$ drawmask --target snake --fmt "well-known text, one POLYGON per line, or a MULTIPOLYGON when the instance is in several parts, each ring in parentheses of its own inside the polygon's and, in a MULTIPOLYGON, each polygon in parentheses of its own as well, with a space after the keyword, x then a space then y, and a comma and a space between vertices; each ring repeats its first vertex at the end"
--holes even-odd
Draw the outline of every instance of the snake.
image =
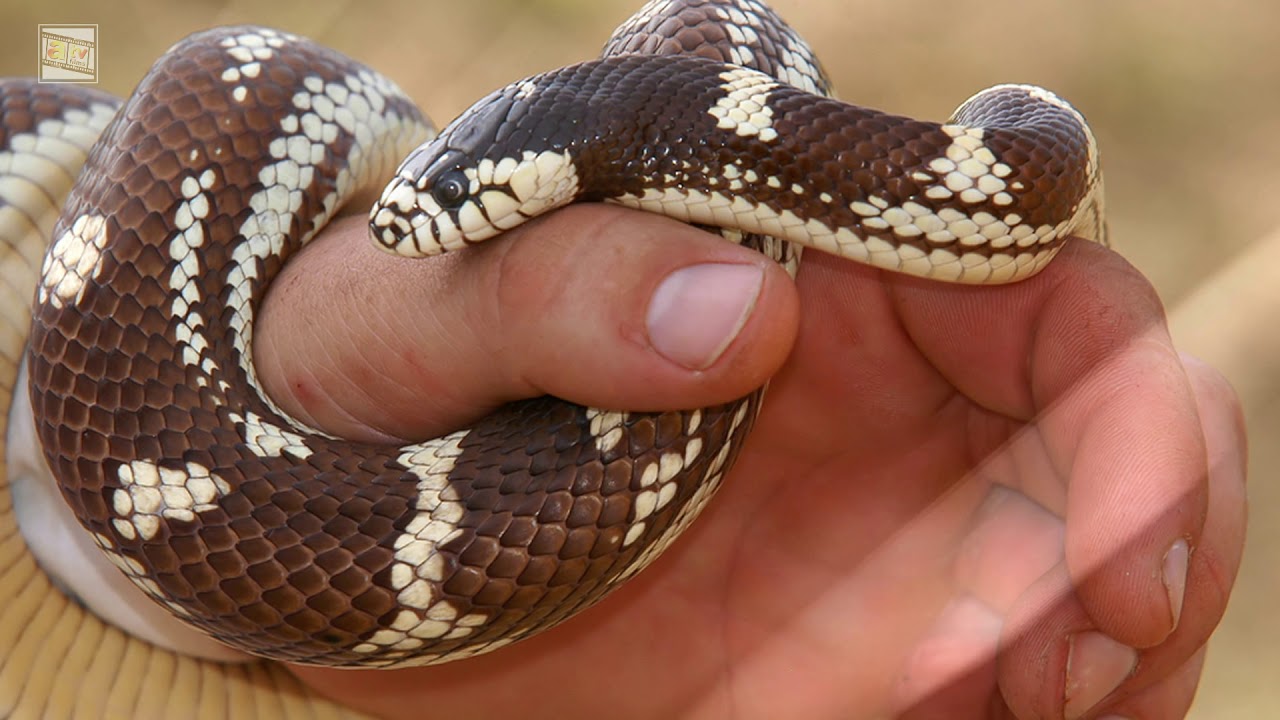
POLYGON ((714 407, 658 413, 584 407, 550 396, 513 402, 456 433, 401 446, 345 440, 292 418, 263 391, 252 360, 254 320, 272 277, 355 196, 379 197, 368 214, 372 242, 407 261, 464 249, 572 202, 604 202, 670 216, 758 250, 796 274, 803 247, 930 280, 986 285, 1023 280, 1045 267, 1072 236, 1106 243, 1098 142, 1079 110, 1049 91, 1032 85, 999 85, 972 96, 944 123, 915 120, 836 100, 820 62, 800 35, 760 0, 651 0, 614 32, 599 58, 525 78, 489 94, 439 132, 393 81, 354 60, 289 32, 254 26, 223 27, 190 35, 164 53, 125 102, 94 90, 16 80, 0 81, 0 267, 4 272, 4 401, 29 399, 29 430, 62 500, 105 559, 158 607, 223 644, 267 660, 348 667, 394 668, 447 662, 490 652, 553 627, 600 601, 673 545, 711 500, 739 454, 764 399, 764 389, 714 407))

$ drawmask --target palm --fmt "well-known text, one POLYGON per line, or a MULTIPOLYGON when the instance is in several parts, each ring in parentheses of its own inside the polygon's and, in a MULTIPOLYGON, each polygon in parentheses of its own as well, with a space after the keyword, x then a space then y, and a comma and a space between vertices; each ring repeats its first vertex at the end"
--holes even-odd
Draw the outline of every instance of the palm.
MULTIPOLYGON (((911 281, 823 257, 810 257, 799 283, 806 314, 795 349, 772 385, 754 433, 720 495, 682 541, 642 576, 587 613, 559 628, 497 654, 435 668, 360 675, 358 692, 382 709, 401 707, 412 717, 426 701, 444 716, 471 716, 517 710, 525 717, 809 716, 854 717, 879 715, 915 701, 901 691, 902 672, 940 612, 973 594, 1002 614, 1062 555, 1062 523, 1050 522, 1045 544, 1027 548, 979 586, 956 579, 965 554, 958 552, 994 482, 1017 488, 1059 515, 1066 505, 1067 483, 1054 469, 1099 446, 1079 439, 1091 420, 1087 400, 1066 400, 1068 420, 1050 422, 1027 448, 998 452, 1020 431, 1129 338, 1082 330, 1120 300, 1100 293, 1081 317, 1078 302, 1094 285, 1081 281, 1083 263, 1101 264, 1102 273, 1128 274, 1121 263, 1099 249, 1076 247, 1040 278, 1019 285, 978 290, 911 281), (572 676, 572 691, 555 690, 572 676)), ((978 640, 937 677, 912 677, 916 688, 945 682, 955 670, 969 673, 962 704, 948 705, 981 717, 996 690, 994 666, 999 627, 978 640)), ((334 689, 334 677, 307 670, 312 680, 334 689)), ((1129 304, 1151 301, 1149 296, 1122 298, 1129 304)))

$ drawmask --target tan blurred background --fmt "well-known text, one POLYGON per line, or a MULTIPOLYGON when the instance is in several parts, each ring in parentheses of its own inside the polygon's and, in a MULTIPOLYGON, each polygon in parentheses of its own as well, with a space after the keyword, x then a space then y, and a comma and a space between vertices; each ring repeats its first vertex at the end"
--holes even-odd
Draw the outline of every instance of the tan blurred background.
MULTIPOLYGON (((1280 50, 1276 49, 1280 4, 1263 0, 1141 0, 1024 2, 1020 0, 773 0, 773 5, 804 34, 822 57, 843 98, 897 112, 940 119, 973 91, 995 82, 1032 82, 1048 86, 1080 106, 1098 131, 1108 175, 1108 207, 1115 246, 1152 279, 1167 303, 1179 341, 1227 371, 1243 396, 1251 433, 1251 528, 1244 568, 1226 619, 1214 643, 1193 718, 1280 718, 1280 623, 1274 616, 1280 600, 1280 490, 1271 484, 1280 460, 1280 221, 1280 50)), ((99 23, 102 88, 125 95, 160 53, 185 33, 217 24, 252 22, 275 25, 327 43, 391 75, 440 123, 486 92, 516 78, 593 56, 612 28, 640 4, 640 0, 315 0, 300 3, 227 0, 162 3, 151 0, 0 0, 0 75, 34 75, 37 23, 99 23)))

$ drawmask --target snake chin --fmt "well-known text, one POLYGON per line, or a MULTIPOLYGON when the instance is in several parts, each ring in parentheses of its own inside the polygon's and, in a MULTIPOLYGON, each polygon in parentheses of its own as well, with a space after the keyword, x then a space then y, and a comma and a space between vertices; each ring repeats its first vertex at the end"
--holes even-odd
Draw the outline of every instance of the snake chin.
MULTIPOLYGON (((9 417, 9 431, 5 441, 9 450, 5 457, 15 513, 23 539, 53 584, 72 601, 126 634, 183 655, 221 662, 250 662, 253 657, 228 647, 178 620, 148 597, 113 566, 80 525, 61 496, 54 479, 39 454, 29 396, 25 393, 16 393, 9 417)), ((25 362, 19 373, 19 387, 25 387, 25 362)))

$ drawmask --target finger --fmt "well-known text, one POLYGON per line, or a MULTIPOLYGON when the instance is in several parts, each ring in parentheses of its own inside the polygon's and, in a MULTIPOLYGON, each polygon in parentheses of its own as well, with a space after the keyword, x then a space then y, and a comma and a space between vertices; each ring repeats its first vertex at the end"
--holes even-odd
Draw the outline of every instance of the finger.
POLYGON ((1159 677, 1148 672, 1147 657, 1097 630, 1075 590, 1073 579, 1066 569, 1062 553, 1063 525, 1060 519, 1020 495, 1006 492, 1006 498, 997 494, 979 516, 980 521, 962 546, 957 565, 958 581, 965 588, 1007 619, 1000 633, 997 672, 1001 698, 1016 717, 1082 717, 1101 703, 1125 697, 1141 687, 1145 678, 1159 677))
MULTIPOLYGON (((996 417, 1035 422, 1049 473, 1015 479, 1022 490, 1067 518, 1066 558, 1082 601, 1100 630, 1128 645, 1147 648, 1164 640, 1177 624, 1173 589, 1179 586, 1187 550, 1195 547, 1205 515, 1207 462, 1190 385, 1167 333, 1159 300, 1148 282, 1116 254, 1088 243, 1071 243, 1039 276, 1012 287, 962 295, 950 289, 912 285, 897 292, 907 330, 950 382, 996 417)), ((1008 439, 998 433, 975 434, 976 452, 984 456, 1008 439)))
POLYGON ((1241 561, 1245 526, 1245 432, 1238 401, 1228 383, 1218 373, 1191 358, 1184 359, 1204 433, 1209 462, 1209 510, 1198 547, 1190 555, 1180 624, 1161 645, 1138 654, 1130 647, 1099 632, 1061 568, 1047 574, 1017 602, 1006 624, 1003 655, 999 665, 1000 685, 1009 704, 1020 717, 1056 716, 1082 714, 1101 702, 1103 708, 1134 709, 1136 718, 1181 717, 1159 711, 1167 707, 1184 707, 1195 687, 1181 671, 1194 661, 1221 618, 1241 561))
POLYGON ((1244 529, 1244 433, 1239 402, 1228 384, 1212 369, 1176 358, 1176 373, 1164 359, 1163 340, 1167 338, 1162 332, 1155 352, 1136 351, 1140 359, 1129 371, 1137 386, 1124 393, 1129 409, 1111 401, 1102 412, 1095 410, 1081 441, 1082 460, 1073 467, 1067 515, 1067 561, 1081 601, 1098 629, 1131 648, 1159 648, 1144 655, 1144 668, 1157 668, 1159 662, 1181 664, 1208 636, 1221 617, 1240 562, 1244 529), (1121 465, 1122 471, 1108 473, 1108 462, 1121 465), (1191 407, 1181 410, 1183 387, 1191 407), (1103 480, 1126 485, 1108 487, 1103 480))
POLYGON ((895 693, 898 705, 893 717, 903 720, 952 720, 985 718, 996 683, 996 659, 1002 619, 993 609, 972 598, 960 598, 949 604, 941 613, 927 636, 917 643, 902 672, 895 693))
MULTIPOLYGON (((1238 400, 1229 384, 1219 373, 1193 358, 1184 357, 1200 414, 1209 455, 1209 511, 1199 543, 1190 555, 1180 622, 1176 630, 1160 645, 1142 652, 1139 667, 1133 678, 1121 688, 1120 697, 1139 692, 1152 703, 1159 702, 1146 689, 1163 684, 1172 690, 1177 686, 1167 684, 1165 680, 1175 674, 1204 647, 1221 620, 1242 559, 1246 521, 1245 465, 1247 456, 1244 423, 1238 400)), ((1180 717, 1149 713, 1138 717, 1180 717)))
POLYGON ((1100 630, 1133 647, 1150 647, 1165 640, 1180 622, 1189 555, 1200 544, 1207 503, 1207 456, 1190 387, 1162 329, 1156 338, 1140 340, 1078 386, 1041 425, 1049 446, 1075 446, 1076 457, 1069 467, 1066 558, 1079 595, 1100 630))
MULTIPOLYGON (((1129 697, 1119 700, 1107 707, 1096 708, 1087 715, 1103 720, 1166 720, 1186 717, 1196 693, 1201 676, 1207 648, 1202 648, 1179 669, 1156 684, 1129 697)), ((993 698, 988 712, 981 716, 991 720, 1012 720, 1017 717, 1038 717, 1036 716, 1016 716, 1002 695, 993 698)))
POLYGON ((1158 682, 1134 694, 1107 707, 1099 717, 1105 720, 1165 720, 1185 717, 1191 706, 1201 677, 1207 649, 1203 647, 1175 671, 1165 676, 1158 682))
POLYGON ((899 681, 896 695, 900 704, 898 715, 908 719, 989 717, 996 680, 996 659, 1006 614, 1027 588, 1062 562, 1063 523, 1060 518, 1015 491, 996 486, 974 516, 973 526, 957 549, 954 573, 959 598, 945 609, 928 634, 916 646, 899 681))
POLYGON ((1077 718, 1095 706, 1131 677, 1138 661, 1137 652, 1097 632, 1074 593, 1071 577, 1061 564, 1035 582, 1012 608, 1006 619, 997 666, 998 683, 1005 702, 1016 717, 1077 718))
POLYGON ((955 572, 960 588, 1003 616, 1013 607, 1026 589, 1062 562, 1064 529, 1062 519, 1018 492, 996 486, 976 516, 974 527, 959 547, 955 572))
POLYGON ((1028 422, 1153 326, 1163 325, 1164 311, 1154 287, 1116 252, 1089 242, 1072 241, 1039 274, 1019 283, 978 287, 937 282, 901 275, 884 275, 903 324, 919 350, 957 391, 995 413, 1028 422))
POLYGON ((694 407, 735 399, 762 385, 784 360, 795 334, 797 303, 793 285, 780 267, 758 254, 682 224, 641 213, 602 206, 574 206, 464 252, 425 261, 398 259, 373 249, 359 218, 340 221, 286 266, 267 297, 259 321, 255 357, 263 387, 287 412, 333 433, 365 439, 418 438, 453 429, 510 400, 551 393, 588 405, 646 410, 694 407))

